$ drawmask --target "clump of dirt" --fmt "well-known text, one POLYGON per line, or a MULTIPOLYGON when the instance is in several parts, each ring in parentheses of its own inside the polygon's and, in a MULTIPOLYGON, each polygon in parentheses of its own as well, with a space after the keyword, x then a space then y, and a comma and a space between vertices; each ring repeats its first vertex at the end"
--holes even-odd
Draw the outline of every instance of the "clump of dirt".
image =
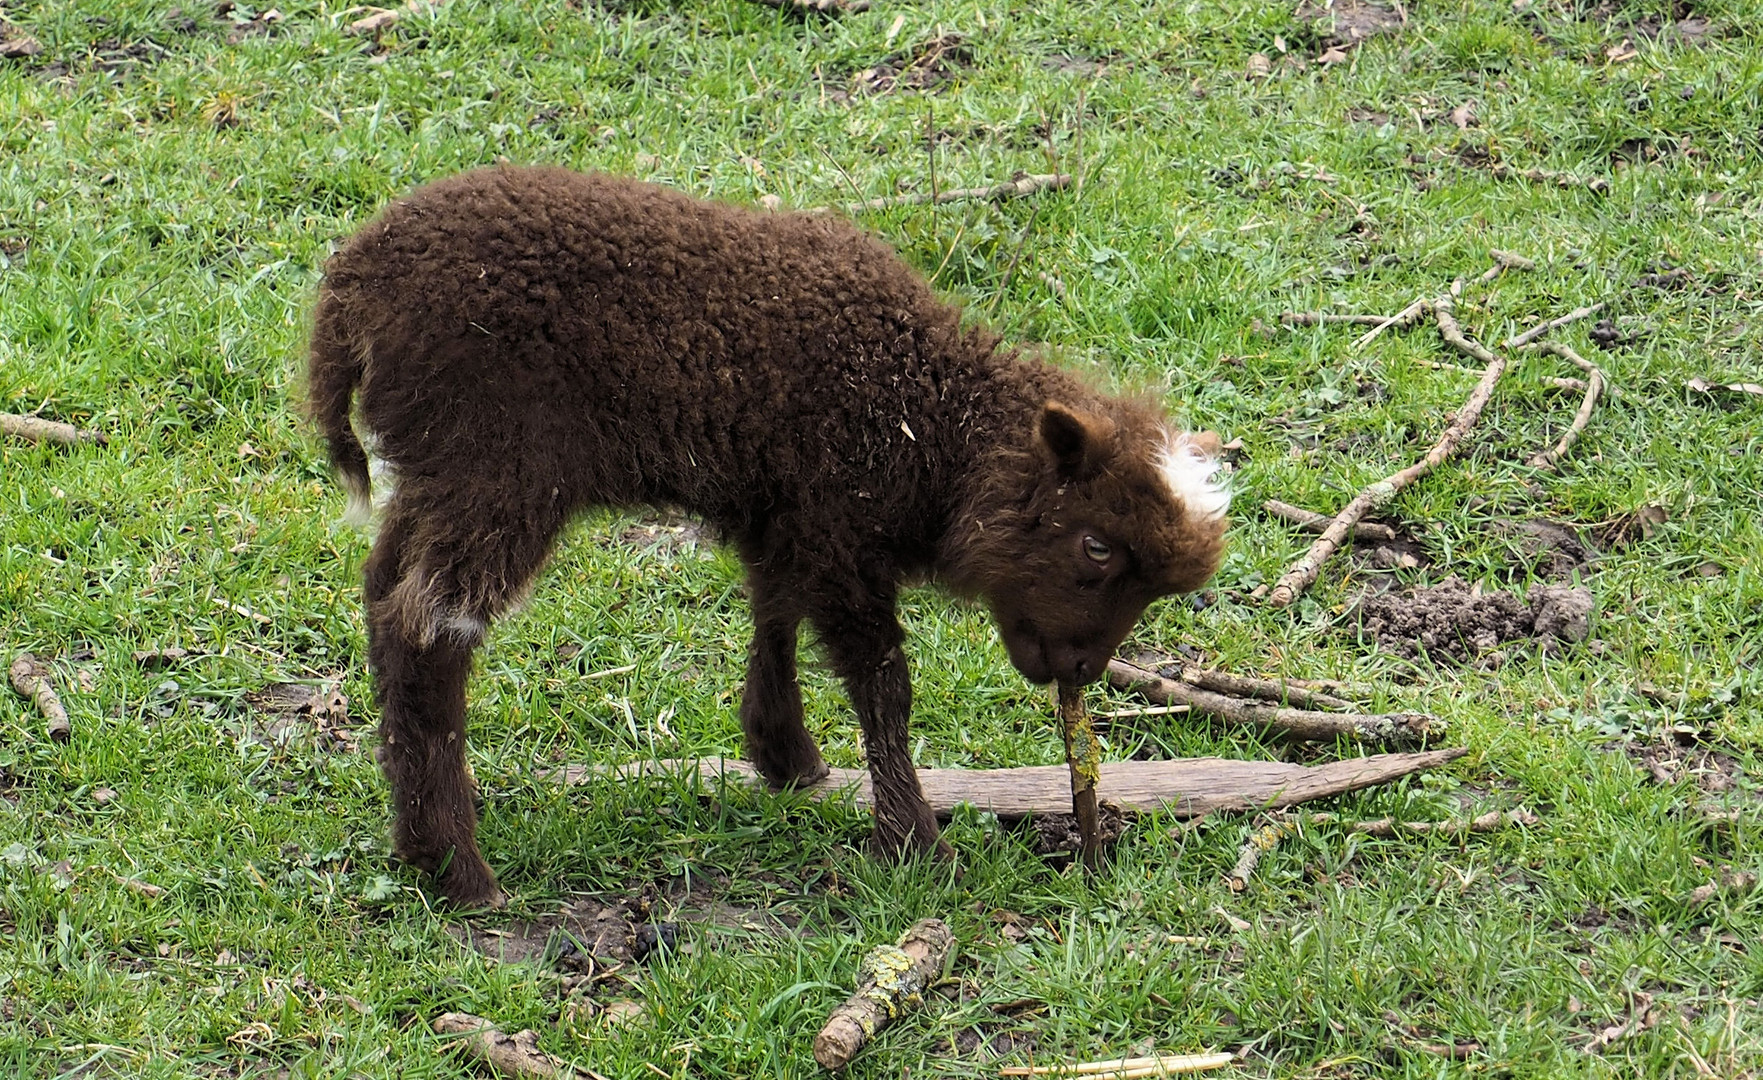
POLYGON ((851 84, 855 93, 867 95, 885 94, 899 90, 935 91, 973 65, 973 50, 961 34, 945 34, 925 42, 906 52, 893 55, 874 66, 857 72, 851 84))
POLYGON ((1669 520, 1669 513, 1665 508, 1656 504, 1646 504, 1622 514, 1597 527, 1595 536, 1606 548, 1619 549, 1650 538, 1669 520))
POLYGON ((664 511, 655 516, 643 518, 620 529, 617 535, 617 541, 632 547, 653 548, 666 551, 707 552, 715 543, 718 538, 716 530, 697 519, 676 512, 664 511))
POLYGON ((1509 642, 1536 642, 1540 649, 1551 652, 1562 642, 1579 642, 1587 637, 1594 598, 1587 588, 1540 584, 1532 588, 1527 599, 1505 591, 1486 592, 1453 576, 1432 587, 1419 587, 1402 593, 1367 596, 1358 606, 1363 628, 1380 650, 1408 658, 1447 658, 1463 664, 1481 657, 1498 664, 1505 657, 1495 651, 1509 642))

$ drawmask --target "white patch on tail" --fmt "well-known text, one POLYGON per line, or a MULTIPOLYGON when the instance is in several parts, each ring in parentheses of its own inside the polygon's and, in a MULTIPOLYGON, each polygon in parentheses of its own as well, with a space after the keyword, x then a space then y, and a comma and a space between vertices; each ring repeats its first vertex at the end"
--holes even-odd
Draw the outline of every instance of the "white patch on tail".
POLYGON ((1173 497, 1198 518, 1209 519, 1221 517, 1227 509, 1231 498, 1229 490, 1217 477, 1220 462, 1189 435, 1184 433, 1171 435, 1158 455, 1156 464, 1173 497))

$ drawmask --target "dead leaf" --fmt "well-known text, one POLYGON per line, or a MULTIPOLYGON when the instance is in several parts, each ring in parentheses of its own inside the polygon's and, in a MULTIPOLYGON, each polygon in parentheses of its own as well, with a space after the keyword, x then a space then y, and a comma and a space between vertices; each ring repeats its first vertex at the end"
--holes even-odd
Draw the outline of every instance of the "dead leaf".
POLYGON ((27 35, 9 37, 0 41, 0 58, 11 59, 22 59, 37 55, 41 52, 41 45, 35 38, 27 35))
POLYGON ((1740 395, 1756 397, 1763 397, 1763 385, 1752 383, 1717 383, 1700 376, 1687 380, 1686 386, 1688 389, 1711 395, 1740 395))
POLYGON ((1607 49, 1605 53, 1606 58, 1612 63, 1619 63, 1628 61, 1638 56, 1638 52, 1630 39, 1624 38, 1620 43, 1607 49))
POLYGON ((1350 57, 1337 46, 1332 46, 1316 58, 1318 64, 1329 65, 1347 62, 1350 57))
POLYGON ((247 441, 240 444, 237 452, 239 457, 244 458, 261 457, 263 453, 247 441))
POLYGON ((152 670, 183 661, 191 655, 188 651, 180 647, 167 647, 169 648, 138 651, 131 655, 137 665, 145 669, 152 670))
POLYGON ((1272 69, 1271 60, 1265 54, 1257 52, 1248 57, 1246 77, 1252 80, 1264 79, 1270 76, 1272 69))
POLYGON ((1453 124, 1460 130, 1465 130, 1477 124, 1477 120, 1473 101, 1466 101, 1449 112, 1449 116, 1453 124))
POLYGON ((603 1022, 609 1026, 624 1026, 640 1018, 645 1011, 642 1003, 631 999, 617 999, 607 1003, 602 1009, 600 1015, 603 1022))

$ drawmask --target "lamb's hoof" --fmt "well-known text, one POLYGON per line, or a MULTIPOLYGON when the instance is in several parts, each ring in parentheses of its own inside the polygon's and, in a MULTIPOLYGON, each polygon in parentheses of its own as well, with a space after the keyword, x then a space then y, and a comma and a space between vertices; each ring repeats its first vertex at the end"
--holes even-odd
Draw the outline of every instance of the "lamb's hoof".
POLYGON ((754 765, 772 789, 779 790, 791 787, 804 788, 826 779, 830 774, 830 769, 816 751, 811 757, 794 761, 761 760, 759 755, 755 756, 754 765))
POLYGON ((913 827, 903 829, 880 813, 871 839, 871 848, 876 857, 890 861, 902 862, 921 857, 931 857, 944 862, 955 860, 955 852, 952 846, 939 835, 934 816, 930 815, 927 806, 924 820, 917 821, 913 827))
POLYGON ((479 859, 473 863, 456 857, 445 869, 436 882, 436 887, 450 908, 460 911, 499 910, 508 906, 508 900, 489 868, 479 859))

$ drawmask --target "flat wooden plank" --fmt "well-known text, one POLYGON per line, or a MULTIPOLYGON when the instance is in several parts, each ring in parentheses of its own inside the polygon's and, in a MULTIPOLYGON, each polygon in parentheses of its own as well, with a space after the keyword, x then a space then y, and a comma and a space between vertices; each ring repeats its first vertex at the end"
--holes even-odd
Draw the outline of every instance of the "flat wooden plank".
MULTIPOLYGON (((1464 747, 1421 752, 1381 754, 1308 766, 1277 762, 1209 758, 1103 763, 1097 791, 1100 800, 1133 812, 1166 809, 1181 817, 1196 817, 1210 812, 1273 809, 1362 789, 1447 763, 1467 753, 1464 747)), ((931 808, 945 820, 962 803, 1009 820, 1036 814, 1071 813, 1070 781, 1066 764, 986 770, 921 768, 917 774, 931 808)), ((548 777, 573 786, 609 775, 628 780, 648 775, 683 775, 695 771, 706 788, 725 783, 761 788, 766 784, 751 764, 737 759, 667 759, 606 769, 574 765, 551 771, 548 777)), ((826 779, 800 791, 815 800, 848 794, 858 806, 874 805, 867 769, 834 768, 826 779)))

